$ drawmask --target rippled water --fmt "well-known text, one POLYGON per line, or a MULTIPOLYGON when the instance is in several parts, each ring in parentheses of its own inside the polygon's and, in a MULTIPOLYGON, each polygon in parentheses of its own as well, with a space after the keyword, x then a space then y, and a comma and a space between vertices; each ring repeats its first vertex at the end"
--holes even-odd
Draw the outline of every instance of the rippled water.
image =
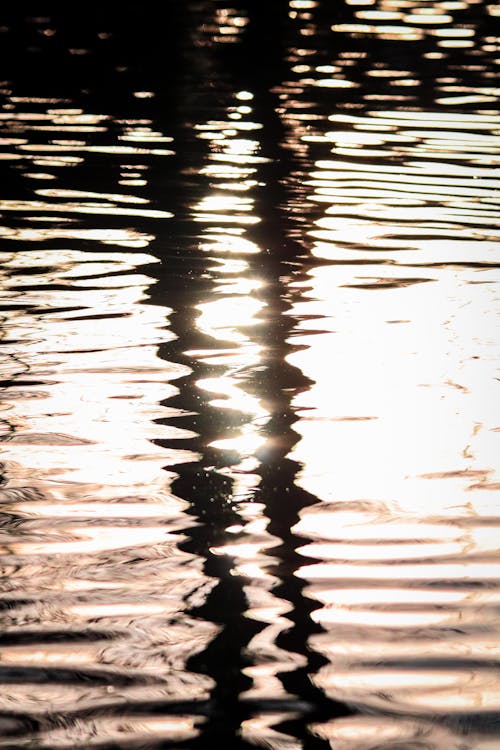
POLYGON ((231 6, 221 0, 190 0, 161 11, 124 4, 116 17, 111 10, 37 15, 2 9, 0 266, 1 284, 1 519, 0 748, 269 748, 276 750, 494 750, 500 746, 498 664, 500 431, 498 181, 498 40, 493 31, 500 6, 471 0, 432 2, 428 0, 292 0, 231 6))

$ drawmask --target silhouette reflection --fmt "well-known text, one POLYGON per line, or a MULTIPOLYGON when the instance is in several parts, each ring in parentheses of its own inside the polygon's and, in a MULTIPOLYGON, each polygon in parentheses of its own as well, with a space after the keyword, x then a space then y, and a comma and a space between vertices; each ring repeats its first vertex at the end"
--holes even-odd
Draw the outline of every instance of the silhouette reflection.
POLYGON ((155 9, 125 4, 116 20, 108 8, 76 21, 70 11, 29 16, 9 7, 0 12, 5 81, 0 85, 1 166, 5 188, 0 204, 2 523, 1 527, 0 748, 254 747, 312 750, 491 749, 498 744, 498 685, 495 671, 498 595, 498 424, 497 395, 498 213, 492 164, 498 151, 493 6, 472 1, 409 4, 399 0, 278 0, 274 3, 191 0, 155 9))

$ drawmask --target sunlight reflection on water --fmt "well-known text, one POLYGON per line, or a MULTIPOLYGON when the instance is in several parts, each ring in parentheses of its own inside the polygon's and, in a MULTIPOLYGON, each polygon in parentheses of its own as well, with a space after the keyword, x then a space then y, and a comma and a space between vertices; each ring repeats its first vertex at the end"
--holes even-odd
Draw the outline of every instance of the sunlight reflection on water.
MULTIPOLYGON (((94 47, 65 37, 69 30, 46 17, 26 19, 26 40, 34 31, 47 56, 54 37, 90 78, 86 88, 60 97, 55 79, 43 96, 14 80, 1 83, 1 161, 9 176, 0 206, 2 522, 1 528, 0 747, 11 748, 211 746, 360 750, 493 750, 498 746, 498 518, 500 417, 498 391, 498 201, 494 164, 499 151, 494 69, 496 42, 489 27, 498 7, 472 1, 411 4, 398 0, 347 0, 333 10, 319 0, 292 0, 265 11, 206 1, 188 4, 171 60, 182 67, 174 82, 157 83, 151 73, 114 66, 115 96, 105 105, 90 85, 94 47)), ((20 29, 5 23, 6 44, 20 29)), ((98 45, 114 38, 100 29, 98 45)))

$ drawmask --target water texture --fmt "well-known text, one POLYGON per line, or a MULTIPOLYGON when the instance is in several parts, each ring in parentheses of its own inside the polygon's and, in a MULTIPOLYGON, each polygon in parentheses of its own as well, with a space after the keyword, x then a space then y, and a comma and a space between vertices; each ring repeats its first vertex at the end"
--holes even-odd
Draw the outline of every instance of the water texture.
POLYGON ((500 6, 475 0, 297 0, 229 5, 221 0, 189 0, 160 9, 128 3, 85 12, 3 8, 0 12, 0 168, 3 186, 0 203, 0 443, 0 749, 265 748, 275 750, 495 750, 500 746, 498 665, 500 432, 499 334, 498 81, 499 41, 494 32, 500 6))

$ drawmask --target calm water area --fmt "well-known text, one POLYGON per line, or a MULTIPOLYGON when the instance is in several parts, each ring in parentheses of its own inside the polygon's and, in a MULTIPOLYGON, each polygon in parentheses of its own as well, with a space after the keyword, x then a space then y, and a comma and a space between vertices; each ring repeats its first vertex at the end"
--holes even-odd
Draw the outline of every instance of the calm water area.
POLYGON ((497 170, 500 152, 498 3, 493 0, 175 0, 156 2, 95 4, 7 3, 0 13, 0 750, 213 750, 499 750, 500 512, 500 218, 497 170))

